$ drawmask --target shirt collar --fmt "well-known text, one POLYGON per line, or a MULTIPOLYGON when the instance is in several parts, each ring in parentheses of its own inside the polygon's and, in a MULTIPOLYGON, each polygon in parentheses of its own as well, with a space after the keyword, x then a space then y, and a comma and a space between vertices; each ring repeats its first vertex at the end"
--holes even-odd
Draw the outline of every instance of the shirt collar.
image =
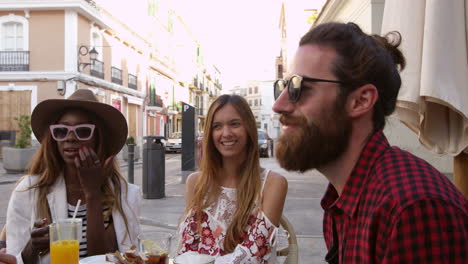
POLYGON ((390 146, 381 129, 374 134, 372 136, 366 144, 362 151, 360 156, 353 170, 347 180, 341 195, 339 197, 337 192, 333 186, 330 183, 321 201, 322 208, 326 211, 335 207, 340 209, 350 217, 353 217, 355 212, 363 190, 369 181, 368 177, 373 166, 377 158, 390 146))

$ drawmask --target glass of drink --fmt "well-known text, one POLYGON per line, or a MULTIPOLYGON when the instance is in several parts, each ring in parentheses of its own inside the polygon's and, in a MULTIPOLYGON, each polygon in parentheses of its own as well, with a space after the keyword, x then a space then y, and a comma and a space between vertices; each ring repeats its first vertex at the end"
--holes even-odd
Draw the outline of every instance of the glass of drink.
POLYGON ((79 264, 79 247, 80 241, 82 237, 82 219, 72 218, 66 219, 60 219, 56 221, 49 226, 50 246, 50 264, 64 264, 62 263, 79 264))
POLYGON ((183 254, 178 256, 174 258, 174 264, 213 264, 215 261, 215 257, 209 255, 201 254, 194 252, 187 252, 183 254))
POLYGON ((169 254, 171 246, 172 234, 168 232, 160 231, 146 231, 141 233, 138 237, 139 247, 139 251, 144 253, 147 258, 146 264, 169 264, 169 254))

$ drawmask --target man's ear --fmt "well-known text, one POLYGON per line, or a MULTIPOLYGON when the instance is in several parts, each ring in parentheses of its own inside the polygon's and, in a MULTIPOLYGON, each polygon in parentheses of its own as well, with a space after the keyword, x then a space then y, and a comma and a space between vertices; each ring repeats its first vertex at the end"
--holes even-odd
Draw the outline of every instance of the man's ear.
POLYGON ((378 93, 377 89, 374 85, 370 84, 366 84, 356 89, 349 94, 346 105, 346 109, 350 117, 359 117, 367 113, 373 113, 373 108, 378 98, 378 93))

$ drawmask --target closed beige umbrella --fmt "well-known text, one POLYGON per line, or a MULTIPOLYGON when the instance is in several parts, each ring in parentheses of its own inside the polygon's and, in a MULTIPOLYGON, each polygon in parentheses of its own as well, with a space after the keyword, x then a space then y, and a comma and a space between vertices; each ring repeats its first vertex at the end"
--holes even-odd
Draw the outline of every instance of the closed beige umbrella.
POLYGON ((463 193, 468 197, 468 147, 468 38, 467 34, 468 24, 468 0, 386 0, 385 4, 382 28, 383 33, 396 30, 402 34, 403 38, 401 47, 407 59, 407 67, 402 73, 402 86, 399 94, 395 116, 418 135, 421 144, 436 154, 444 154, 454 156, 454 182, 463 193))

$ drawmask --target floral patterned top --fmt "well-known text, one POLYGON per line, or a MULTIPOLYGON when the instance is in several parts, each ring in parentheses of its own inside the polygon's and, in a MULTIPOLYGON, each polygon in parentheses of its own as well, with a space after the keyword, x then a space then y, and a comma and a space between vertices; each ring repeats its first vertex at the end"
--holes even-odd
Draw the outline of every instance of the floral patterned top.
MULTIPOLYGON (((179 238, 178 255, 193 252, 210 255, 216 257, 215 264, 234 263, 238 264, 249 263, 276 263, 276 238, 278 229, 258 207, 255 208, 249 219, 243 235, 244 241, 240 244, 238 244, 232 253, 226 254, 223 249, 223 244, 227 229, 232 220, 236 207, 236 189, 232 188, 222 187, 219 199, 202 212, 201 236, 197 231, 197 223, 194 211, 189 212, 179 226, 178 234, 179 238)), ((263 188, 269 173, 269 169, 262 172, 262 186, 261 191, 263 194, 263 188)))

